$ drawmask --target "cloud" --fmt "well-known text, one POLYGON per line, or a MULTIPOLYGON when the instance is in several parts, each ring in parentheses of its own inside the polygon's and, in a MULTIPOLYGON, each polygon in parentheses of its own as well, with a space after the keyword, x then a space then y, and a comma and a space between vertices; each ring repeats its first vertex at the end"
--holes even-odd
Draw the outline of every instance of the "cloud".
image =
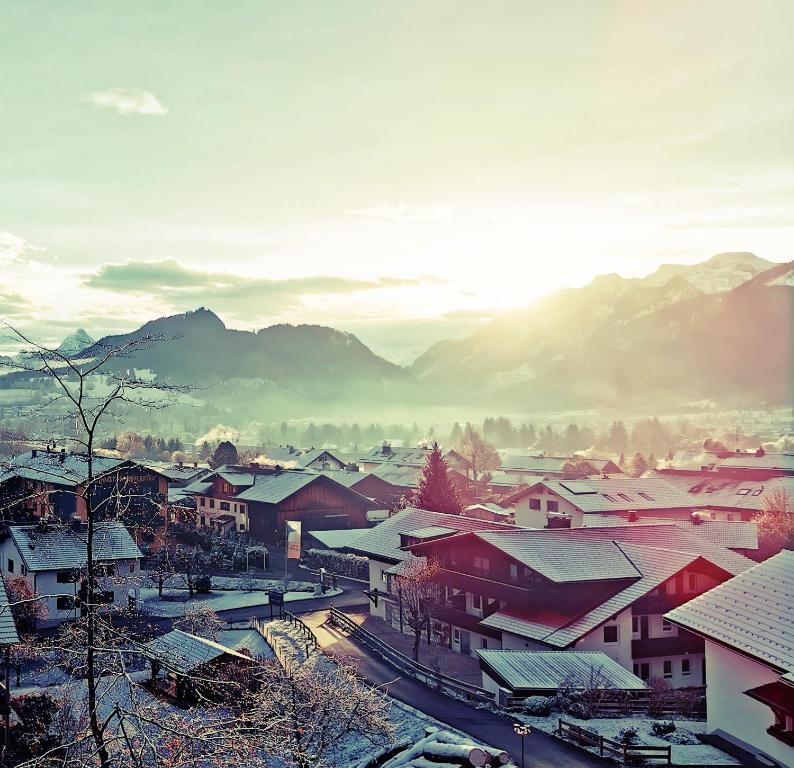
POLYGON ((152 295, 164 300, 176 309, 193 306, 197 298, 219 309, 238 315, 248 313, 273 315, 283 311, 298 308, 305 297, 339 296, 387 288, 417 285, 420 280, 394 277, 383 277, 367 280, 324 275, 285 279, 271 279, 219 272, 206 272, 190 269, 173 258, 159 261, 104 264, 98 271, 83 276, 83 283, 87 287, 132 295, 152 295))
POLYGON ((168 111, 167 107, 154 96, 151 92, 139 89, 112 88, 107 90, 92 93, 90 97, 91 102, 98 108, 112 110, 121 115, 129 115, 133 114, 157 116, 165 115, 168 111))
POLYGON ((420 206, 412 204, 402 203, 393 205, 387 204, 381 204, 370 207, 345 211, 346 215, 382 219, 395 221, 434 222, 447 221, 454 217, 455 210, 450 206, 420 206))
POLYGON ((41 251, 46 250, 44 247, 32 245, 26 238, 16 235, 8 231, 0 231, 0 265, 5 266, 20 260, 27 254, 34 251, 41 251))

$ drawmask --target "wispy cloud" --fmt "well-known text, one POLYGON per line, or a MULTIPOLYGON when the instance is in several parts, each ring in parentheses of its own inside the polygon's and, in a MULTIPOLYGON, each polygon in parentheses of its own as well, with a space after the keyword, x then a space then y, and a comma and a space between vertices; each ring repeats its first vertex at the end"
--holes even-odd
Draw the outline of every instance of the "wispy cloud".
POLYGON ((247 312, 255 314, 275 314, 300 307, 306 297, 340 296, 388 288, 417 285, 421 280, 396 277, 382 277, 371 279, 350 279, 334 276, 322 275, 285 279, 270 279, 229 273, 194 270, 171 258, 158 261, 105 264, 96 271, 83 276, 83 284, 88 287, 129 295, 155 295, 177 309, 192 305, 197 301, 207 301, 215 308, 239 315, 247 312))
POLYGON ((6 266, 20 260, 32 251, 41 251, 46 250, 44 247, 32 245, 26 238, 14 234, 8 231, 0 231, 0 265, 6 266))
POLYGON ((162 116, 168 112, 168 108, 152 93, 146 90, 138 89, 113 88, 92 93, 90 97, 91 102, 97 107, 114 111, 121 115, 130 115, 134 114, 156 116, 162 116))
POLYGON ((435 206, 421 206, 408 203, 398 204, 380 204, 375 206, 345 211, 347 215, 398 221, 425 222, 433 222, 448 221, 455 215, 454 207, 441 205, 435 206))

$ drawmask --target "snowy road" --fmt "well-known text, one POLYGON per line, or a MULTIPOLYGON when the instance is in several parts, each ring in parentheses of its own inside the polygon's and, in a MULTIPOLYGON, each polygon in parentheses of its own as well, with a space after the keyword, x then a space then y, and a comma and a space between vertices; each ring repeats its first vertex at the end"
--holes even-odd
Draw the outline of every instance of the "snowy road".
MULTIPOLYGON (((399 677, 400 673, 380 659, 372 656, 336 628, 325 624, 327 611, 321 610, 301 617, 311 626, 325 651, 357 660, 359 673, 373 685, 388 685, 388 691, 391 696, 424 712, 432 717, 487 743, 508 751, 519 766, 521 757, 521 739, 514 733, 512 719, 483 710, 479 710, 431 690, 411 678, 399 677)), ((534 731, 526 740, 526 768, 591 768, 598 766, 614 765, 614 763, 583 752, 540 731, 534 731)))

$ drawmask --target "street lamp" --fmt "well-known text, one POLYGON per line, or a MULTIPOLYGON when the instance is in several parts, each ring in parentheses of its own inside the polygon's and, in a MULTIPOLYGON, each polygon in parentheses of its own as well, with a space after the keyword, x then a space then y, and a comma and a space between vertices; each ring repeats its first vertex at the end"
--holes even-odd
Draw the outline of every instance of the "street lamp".
POLYGON ((521 768, 525 768, 525 763, 524 759, 525 753, 525 737, 531 733, 531 729, 530 726, 519 722, 514 722, 513 725, 514 732, 521 737, 521 768))
POLYGON ((320 588, 321 594, 325 594, 325 580, 326 568, 321 566, 319 570, 320 574, 320 588))

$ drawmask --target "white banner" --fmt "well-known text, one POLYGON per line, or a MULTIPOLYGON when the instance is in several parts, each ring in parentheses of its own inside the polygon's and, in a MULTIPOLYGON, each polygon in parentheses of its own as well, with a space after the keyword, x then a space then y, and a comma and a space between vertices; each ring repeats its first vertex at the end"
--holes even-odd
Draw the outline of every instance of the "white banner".
POLYGON ((300 560, 301 554, 301 521, 286 521, 287 533, 287 559, 293 559, 300 560))

